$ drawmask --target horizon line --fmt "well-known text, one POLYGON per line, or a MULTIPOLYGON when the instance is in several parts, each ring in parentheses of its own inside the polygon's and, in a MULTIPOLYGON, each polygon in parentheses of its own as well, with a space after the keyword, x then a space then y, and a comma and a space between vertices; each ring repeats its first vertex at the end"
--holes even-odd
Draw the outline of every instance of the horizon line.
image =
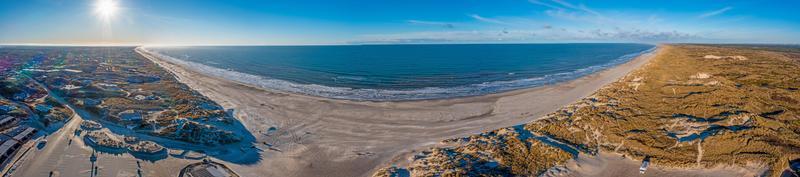
POLYGON ((742 42, 719 42, 715 43, 703 42, 616 42, 612 41, 606 42, 588 41, 586 42, 518 42, 500 43, 486 42, 464 43, 339 43, 317 44, 74 44, 42 43, 10 43, 4 44, 0 43, 0 46, 41 46, 64 47, 181 47, 204 46, 232 46, 230 47, 240 46, 244 47, 249 46, 349 46, 372 45, 454 45, 487 44, 493 45, 526 44, 604 44, 602 43, 615 44, 627 43, 636 44, 649 44, 653 45, 668 44, 741 44, 782 45, 800 45, 800 43, 783 43, 761 42, 752 42, 748 43, 742 42))

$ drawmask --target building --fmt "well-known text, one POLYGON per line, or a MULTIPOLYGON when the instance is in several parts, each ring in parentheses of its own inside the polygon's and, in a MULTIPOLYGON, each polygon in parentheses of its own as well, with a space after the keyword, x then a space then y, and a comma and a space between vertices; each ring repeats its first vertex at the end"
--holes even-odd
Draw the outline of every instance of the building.
POLYGON ((142 121, 143 117, 142 114, 133 110, 125 110, 127 111, 120 112, 118 115, 119 119, 123 121, 135 122, 142 121))
POLYGON ((17 93, 13 95, 13 99, 19 101, 27 99, 29 96, 29 94, 24 92, 20 92, 22 93, 17 93))
POLYGON ((178 177, 238 177, 240 176, 224 165, 216 162, 211 161, 206 159, 201 162, 190 164, 182 169, 178 177))
POLYGON ((161 79, 157 76, 140 76, 136 75, 138 76, 130 76, 127 78, 127 82, 132 83, 136 83, 138 84, 143 83, 147 83, 159 81, 161 79))
POLYGON ((1 116, 0 117, 0 127, 6 127, 14 122, 15 118, 11 116, 5 115, 1 116))
POLYGON ((65 90, 71 90, 83 88, 80 86, 78 86, 69 84, 67 85, 66 85, 62 88, 65 90))
POLYGON ((86 98, 87 99, 83 99, 83 106, 86 107, 92 107, 100 105, 103 102, 101 101, 96 99, 86 98))
POLYGON ((14 155, 14 154, 21 145, 16 141, 14 140, 7 140, 0 144, 0 164, 4 163, 14 155))
POLYGON ((11 111, 15 109, 15 107, 7 105, 0 105, 0 112, 6 113, 11 111))
POLYGON ((44 104, 38 104, 35 106, 35 110, 39 112, 48 113, 52 108, 52 106, 44 104))
POLYGON ((18 141, 21 142, 25 142, 29 140, 37 131, 35 128, 27 127, 20 127, 17 129, 23 129, 22 132, 18 133, 19 134, 14 135, 13 139, 18 141))
POLYGON ((215 166, 211 166, 206 168, 195 169, 195 170, 190 172, 190 174, 194 177, 230 177, 231 175, 226 171, 222 170, 215 166))
POLYGON ((136 100, 140 100, 138 101, 144 100, 147 98, 143 95, 137 95, 133 98, 136 100))

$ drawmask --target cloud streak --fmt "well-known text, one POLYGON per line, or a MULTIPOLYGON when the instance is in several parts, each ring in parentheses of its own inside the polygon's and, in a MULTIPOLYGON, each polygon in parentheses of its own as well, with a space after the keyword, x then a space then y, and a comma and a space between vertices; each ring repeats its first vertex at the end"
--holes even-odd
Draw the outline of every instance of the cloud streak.
POLYGON ((589 8, 582 4, 576 5, 570 3, 562 0, 551 0, 554 2, 563 6, 571 9, 585 12, 591 14, 599 16, 601 14, 589 8))
POLYGON ((496 42, 531 42, 538 41, 542 42, 551 41, 608 41, 631 42, 650 42, 654 43, 663 42, 681 42, 692 41, 705 38, 697 34, 674 31, 654 31, 635 29, 624 30, 622 29, 604 30, 600 29, 588 30, 567 30, 563 28, 559 30, 546 29, 534 30, 510 30, 506 29, 500 30, 464 31, 433 31, 402 33, 388 34, 379 34, 365 35, 361 36, 361 40, 351 41, 350 43, 358 44, 381 43, 396 44, 403 43, 482 43, 495 41, 496 42))
POLYGON ((450 29, 456 28, 454 27, 456 26, 451 23, 443 22, 431 21, 413 20, 407 20, 406 22, 410 24, 422 25, 437 26, 450 29))
POLYGON ((529 2, 535 4, 543 6, 559 11, 565 11, 569 10, 573 11, 577 11, 590 14, 597 16, 602 16, 602 14, 596 11, 589 8, 583 4, 578 4, 576 5, 563 0, 551 0, 551 1, 556 4, 547 3, 537 0, 529 0, 529 2))
POLYGON ((547 3, 537 0, 529 0, 529 2, 535 4, 547 7, 553 9, 560 10, 564 10, 564 8, 547 3))
POLYGON ((716 10, 704 13, 696 17, 699 18, 706 18, 716 16, 724 13, 733 9, 733 7, 728 6, 726 7, 716 10))
POLYGON ((482 22, 491 23, 495 24, 508 25, 508 23, 504 21, 494 19, 490 18, 483 17, 476 14, 470 14, 468 16, 474 19, 482 22))
POLYGON ((545 2, 538 0, 529 0, 530 3, 550 8, 544 11, 545 14, 551 17, 564 19, 574 21, 578 21, 592 23, 596 24, 611 25, 616 25, 621 23, 622 21, 607 17, 603 14, 599 12, 594 10, 583 4, 575 4, 568 2, 564 0, 550 0, 545 2))

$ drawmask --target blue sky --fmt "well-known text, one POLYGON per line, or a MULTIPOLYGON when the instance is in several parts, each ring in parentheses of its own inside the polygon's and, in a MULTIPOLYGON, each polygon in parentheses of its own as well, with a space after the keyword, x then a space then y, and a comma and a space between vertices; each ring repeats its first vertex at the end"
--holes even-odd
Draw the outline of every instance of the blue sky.
POLYGON ((367 0, 319 1, 285 0, 221 1, 213 0, 112 0, 120 8, 105 20, 96 11, 97 0, 0 0, 0 44, 162 44, 185 45, 214 44, 234 45, 238 44, 259 45, 348 44, 379 43, 541 43, 564 42, 640 42, 649 43, 672 42, 735 43, 800 43, 800 1, 733 1, 711 0, 651 1, 518 0, 446 0, 442 1, 420 0, 396 1, 367 0))

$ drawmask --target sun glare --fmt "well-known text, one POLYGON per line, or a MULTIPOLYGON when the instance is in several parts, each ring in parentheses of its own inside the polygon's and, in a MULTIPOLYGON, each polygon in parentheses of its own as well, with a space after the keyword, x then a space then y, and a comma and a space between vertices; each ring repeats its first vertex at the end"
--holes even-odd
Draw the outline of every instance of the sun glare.
POLYGON ((118 8, 116 2, 113 0, 97 0, 95 4, 95 13, 96 13, 101 17, 105 19, 107 19, 113 16, 116 12, 118 8))

